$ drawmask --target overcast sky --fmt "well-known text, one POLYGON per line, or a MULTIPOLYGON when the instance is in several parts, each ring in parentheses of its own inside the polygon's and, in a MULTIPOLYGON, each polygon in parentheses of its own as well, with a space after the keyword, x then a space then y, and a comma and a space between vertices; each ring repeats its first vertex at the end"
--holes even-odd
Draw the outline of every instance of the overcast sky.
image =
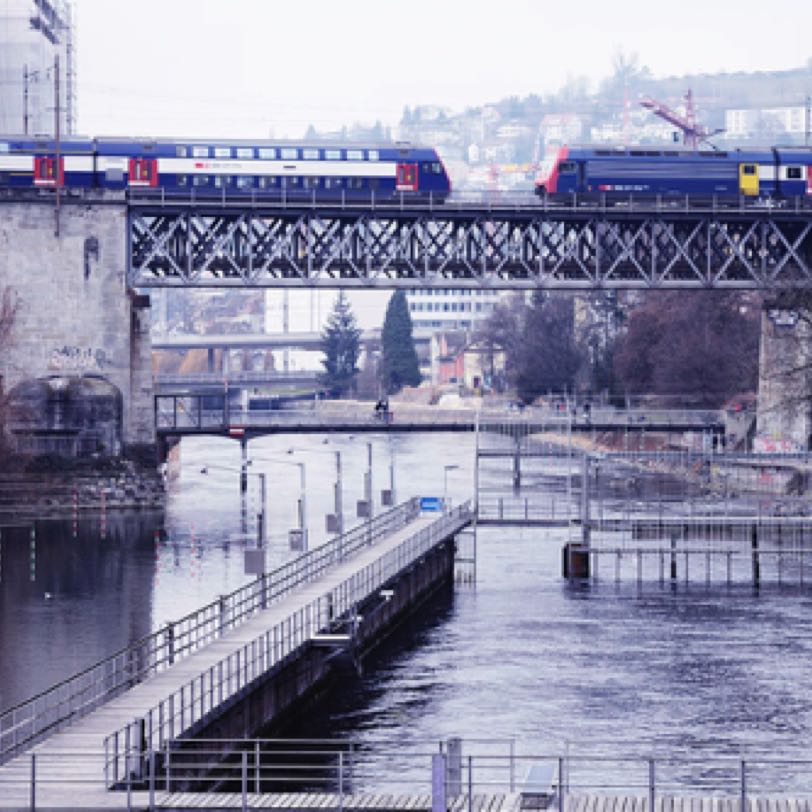
POLYGON ((784 69, 799 66, 812 56, 808 33, 812 28, 812 2, 805 0, 571 0, 567 2, 539 0, 270 0, 76 0, 79 131, 88 135, 120 134, 266 137, 270 135, 299 137, 310 122, 325 128, 358 121, 396 123, 404 106, 433 103, 459 109, 513 95, 554 92, 569 76, 585 75, 595 84, 611 70, 612 55, 619 49, 634 54, 658 76, 699 72, 784 69))

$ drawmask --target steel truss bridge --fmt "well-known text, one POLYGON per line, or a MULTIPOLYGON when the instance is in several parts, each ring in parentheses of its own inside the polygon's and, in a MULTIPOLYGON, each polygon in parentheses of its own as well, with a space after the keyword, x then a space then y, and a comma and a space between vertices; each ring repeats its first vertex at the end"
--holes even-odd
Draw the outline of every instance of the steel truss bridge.
POLYGON ((670 202, 630 200, 624 205, 572 199, 571 205, 542 204, 526 199, 517 204, 363 205, 313 201, 265 203, 250 200, 132 199, 128 201, 129 249, 129 285, 134 288, 185 286, 208 287, 251 286, 264 287, 423 288, 436 287, 517 289, 696 288, 776 289, 812 286, 812 209, 797 202, 775 207, 745 203, 723 207, 711 200, 670 202))

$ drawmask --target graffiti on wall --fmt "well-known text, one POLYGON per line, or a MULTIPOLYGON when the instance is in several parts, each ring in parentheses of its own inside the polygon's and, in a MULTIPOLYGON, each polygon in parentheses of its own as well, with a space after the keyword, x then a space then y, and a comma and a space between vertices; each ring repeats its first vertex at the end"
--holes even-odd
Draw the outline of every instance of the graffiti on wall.
POLYGON ((105 350, 100 348, 82 347, 74 345, 66 345, 53 349, 48 364, 48 371, 80 373, 100 373, 111 365, 111 361, 107 356, 105 350))

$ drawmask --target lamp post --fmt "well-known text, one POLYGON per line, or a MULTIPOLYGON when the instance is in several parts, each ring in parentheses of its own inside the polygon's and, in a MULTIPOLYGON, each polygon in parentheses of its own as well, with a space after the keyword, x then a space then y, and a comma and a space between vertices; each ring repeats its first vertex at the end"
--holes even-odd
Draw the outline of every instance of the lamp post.
POLYGON ((443 497, 443 507, 444 511, 450 507, 450 503, 447 496, 448 475, 449 471, 456 470, 460 467, 458 464, 446 464, 443 469, 444 474, 443 497))
MULTIPOLYGON (((259 478, 260 488, 260 511, 258 515, 257 542, 259 548, 263 548, 267 535, 266 506, 266 474, 259 472, 249 472, 259 478)), ((226 466, 214 465, 205 466, 199 470, 201 474, 208 475, 210 469, 223 470, 240 474, 241 492, 243 492, 242 486, 242 482, 247 480, 248 475, 247 466, 252 461, 248 460, 238 469, 226 466)), ((243 509, 244 507, 244 495, 243 497, 243 509)))
MULTIPOLYGON (((258 458, 254 457, 246 463, 249 464, 255 462, 259 463, 276 464, 295 466, 299 468, 299 475, 300 493, 297 505, 297 514, 298 528, 301 533, 302 543, 302 551, 306 552, 308 548, 307 520, 306 501, 306 470, 305 463, 303 462, 270 458, 258 458)), ((293 453, 292 450, 287 453, 293 453)))

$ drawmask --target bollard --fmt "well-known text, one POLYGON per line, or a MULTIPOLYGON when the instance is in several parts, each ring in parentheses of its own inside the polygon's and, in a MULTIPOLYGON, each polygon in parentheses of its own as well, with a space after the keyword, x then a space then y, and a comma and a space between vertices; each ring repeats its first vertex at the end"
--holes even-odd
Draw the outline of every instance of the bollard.
POLYGON ((446 777, 446 757, 444 752, 432 754, 432 787, 431 812, 447 812, 446 777))
POLYGON ((674 531, 671 535, 670 543, 671 549, 670 572, 670 579, 674 582, 677 578, 677 560, 676 553, 677 539, 676 534, 674 531))
POLYGON ((758 548, 758 535, 756 526, 754 523, 751 527, 752 568, 754 586, 757 587, 760 585, 760 564, 758 548))

